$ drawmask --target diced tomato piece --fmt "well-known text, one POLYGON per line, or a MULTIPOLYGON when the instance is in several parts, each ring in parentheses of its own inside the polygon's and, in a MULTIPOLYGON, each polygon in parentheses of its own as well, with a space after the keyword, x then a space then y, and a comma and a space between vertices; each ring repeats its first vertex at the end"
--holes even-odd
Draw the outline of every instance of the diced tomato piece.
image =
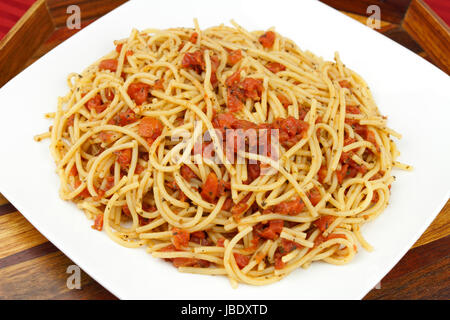
POLYGON ((342 164, 341 170, 336 171, 338 182, 342 184, 343 180, 347 177, 353 178, 354 177, 359 173, 357 172, 364 174, 367 172, 367 168, 363 165, 358 165, 355 161, 351 159, 352 153, 350 152, 343 152, 341 155, 340 163, 342 164))
POLYGON ((164 81, 161 77, 161 79, 156 80, 152 88, 154 90, 164 90, 164 81))
POLYGON ((210 81, 211 85, 215 88, 217 85, 218 81, 216 73, 217 69, 220 64, 220 62, 218 56, 214 55, 210 57, 211 68, 211 72, 210 81))
POLYGON ((190 235, 190 241, 205 246, 211 245, 210 241, 207 239, 207 235, 206 232, 202 231, 198 231, 193 233, 190 235))
POLYGON ((361 125, 358 123, 354 123, 356 124, 352 124, 352 127, 357 134, 359 135, 364 139, 366 139, 368 131, 368 129, 366 125, 361 125))
POLYGON ((212 55, 211 57, 210 55, 210 60, 212 73, 215 73, 217 70, 220 64, 220 61, 218 56, 216 55, 212 55))
POLYGON ((144 117, 139 124, 138 129, 138 134, 144 138, 146 138, 147 142, 150 144, 158 137, 160 136, 164 128, 164 127, 161 121, 160 122, 157 118, 151 117, 144 117))
POLYGON ((109 143, 113 140, 111 139, 115 136, 109 131, 102 131, 98 134, 98 138, 103 141, 101 142, 107 143, 109 143))
POLYGON ((307 122, 297 119, 291 116, 287 117, 289 118, 284 119, 280 118, 275 120, 273 124, 273 128, 279 130, 279 138, 283 146, 290 148, 303 138, 306 137, 309 126, 307 122))
POLYGON ((243 86, 245 96, 253 100, 260 100, 261 95, 263 90, 263 87, 262 80, 258 79, 250 78, 246 78, 242 83, 242 88, 243 86))
POLYGON ((247 181, 244 181, 248 184, 249 184, 259 177, 261 173, 260 165, 258 163, 254 164, 249 163, 248 165, 247 163, 247 177, 248 177, 247 181))
POLYGON ((123 126, 136 122, 138 119, 134 111, 129 108, 125 111, 119 112, 119 113, 114 121, 114 124, 121 126, 123 126))
POLYGON ((350 114, 360 114, 361 112, 359 108, 357 107, 359 106, 353 105, 347 105, 346 108, 346 112, 350 114))
POLYGON ((299 106, 299 118, 300 120, 304 120, 308 112, 307 108, 303 106, 299 106))
POLYGON ((190 35, 190 40, 188 40, 194 44, 196 44, 198 39, 198 34, 197 32, 193 32, 191 36, 190 35))
POLYGON ((341 169, 342 170, 337 170, 336 173, 339 184, 342 184, 345 177, 346 177, 348 168, 348 164, 344 164, 341 169))
POLYGON ((181 190, 179 190, 179 194, 178 199, 179 200, 183 202, 185 202, 189 199, 188 198, 181 190))
POLYGON ((157 211, 157 207, 153 205, 151 205, 145 202, 143 202, 142 205, 143 210, 149 212, 153 212, 157 211))
POLYGON ((102 112, 107 109, 107 108, 109 105, 109 103, 104 103, 106 104, 103 104, 99 106, 95 107, 96 113, 98 114, 102 112))
POLYGON ((113 72, 115 72, 117 69, 118 62, 117 59, 104 59, 106 60, 102 60, 99 64, 99 69, 102 70, 109 70, 113 72))
POLYGON ((187 247, 189 243, 190 235, 187 231, 177 228, 174 227, 172 230, 172 242, 176 249, 181 250, 183 247, 187 247))
MULTIPOLYGON (((88 190, 86 186, 78 195, 80 197, 84 199, 85 198, 87 198, 91 196, 90 192, 88 190)), ((81 184, 82 183, 78 180, 75 180, 75 188, 78 188, 81 184)))
POLYGON ((320 231, 323 232, 333 223, 336 218, 336 217, 329 215, 323 215, 318 219, 313 222, 314 225, 319 228, 320 231))
POLYGON ((200 74, 201 72, 205 70, 205 64, 203 56, 203 52, 201 50, 197 50, 197 51, 190 53, 189 52, 184 54, 181 64, 183 68, 189 68, 195 71, 200 74))
POLYGON ((272 211, 276 213, 289 215, 294 216, 292 215, 297 215, 301 213, 305 205, 302 200, 298 197, 297 197, 292 200, 282 202, 272 207, 271 210, 272 211))
POLYGON ((193 232, 191 235, 191 237, 195 237, 201 239, 205 239, 206 237, 206 235, 204 231, 195 231, 197 232, 193 232))
POLYGON ((315 187, 308 191, 308 197, 311 202, 313 206, 317 205, 320 201, 322 197, 321 196, 319 189, 316 188, 318 187, 315 187))
POLYGON ((230 211, 230 210, 233 206, 233 202, 231 198, 227 198, 224 203, 221 209, 221 210, 226 211, 230 211))
POLYGON ((225 84, 230 87, 236 85, 240 83, 240 74, 241 70, 239 69, 227 78, 225 84))
POLYGON ((342 80, 338 82, 341 87, 344 88, 351 88, 351 83, 347 80, 342 80))
POLYGON ((77 164, 74 164, 69 172, 69 176, 74 176, 74 177, 78 175, 78 171, 76 165, 77 164))
POLYGON ((274 264, 275 269, 279 270, 284 268, 285 264, 282 260, 282 255, 279 253, 275 253, 274 257, 275 259, 275 266, 274 264))
POLYGON ((326 239, 322 234, 322 233, 320 234, 316 237, 314 241, 314 245, 313 248, 309 249, 311 250, 316 247, 318 246, 325 241, 326 241, 326 239))
POLYGON ((90 110, 95 109, 100 106, 101 106, 102 102, 102 100, 100 94, 97 94, 97 95, 86 102, 86 107, 90 110))
POLYGON ((244 268, 249 263, 250 259, 249 257, 238 253, 233 253, 236 263, 240 269, 244 268))
POLYGON ((108 101, 112 101, 114 99, 115 95, 114 90, 111 88, 106 88, 104 92, 105 92, 105 96, 108 101))
POLYGON ((141 105, 143 103, 147 101, 148 95, 148 94, 150 87, 149 85, 144 83, 139 82, 137 83, 131 83, 128 88, 127 92, 131 99, 133 99, 137 105, 141 105))
POLYGON ((96 113, 100 113, 104 111, 108 106, 110 104, 103 104, 101 98, 100 94, 98 94, 93 98, 92 98, 86 103, 86 107, 90 110, 95 109, 96 113))
POLYGON ((236 112, 242 109, 244 105, 244 104, 238 97, 235 93, 236 92, 238 92, 232 88, 228 87, 230 88, 227 88, 227 105, 230 112, 236 112))
POLYGON ((271 71, 273 73, 278 73, 278 72, 286 70, 286 67, 283 65, 277 62, 269 62, 265 67, 271 71))
POLYGON ((105 186, 106 190, 107 190, 111 189, 114 185, 114 176, 109 176, 106 178, 106 182, 105 186))
POLYGON ((297 248, 301 248, 303 246, 293 241, 282 238, 281 241, 281 245, 283 252, 281 253, 286 254, 287 254, 291 252, 297 248))
MULTIPOLYGON (((120 55, 120 53, 123 47, 123 43, 121 43, 117 45, 116 48, 116 53, 117 51, 120 55)), ((126 51, 125 56, 128 56, 133 55, 134 52, 131 50, 127 50, 127 53, 126 51)))
POLYGON ((377 191, 375 191, 374 190, 373 195, 371 202, 374 203, 378 202, 379 200, 379 196, 377 191))
POLYGON ((189 181, 191 179, 196 177, 196 174, 191 170, 189 166, 183 164, 180 170, 182 176, 185 180, 189 181))
POLYGON ((251 197, 252 196, 252 192, 251 192, 247 194, 238 204, 234 205, 231 211, 233 218, 237 221, 239 221, 242 215, 249 207, 248 201, 251 197))
POLYGON ((323 184, 327 174, 327 167, 323 165, 322 165, 318 172, 318 181, 323 184))
POLYGON ((280 93, 276 95, 278 96, 277 97, 280 102, 283 106, 284 108, 288 108, 289 105, 291 105, 291 103, 289 99, 284 95, 280 93))
POLYGON ((73 126, 74 124, 74 120, 75 116, 73 113, 67 120, 67 127, 73 126))
POLYGON ((214 202, 217 196, 218 196, 219 186, 218 178, 214 172, 210 172, 207 177, 205 182, 202 188, 201 195, 203 199, 209 202, 214 202))
POLYGON ((260 235, 255 231, 257 230, 253 230, 253 239, 249 242, 251 243, 250 247, 246 248, 250 251, 255 251, 259 246, 260 239, 261 239, 260 235))
POLYGON ((264 238, 273 240, 277 238, 281 232, 283 228, 284 224, 283 220, 270 220, 269 223, 263 224, 264 223, 260 223, 254 227, 258 235, 264 238))
POLYGON ((222 247, 224 247, 225 238, 219 238, 217 241, 217 246, 222 247))
POLYGON ((128 148, 129 149, 118 150, 120 151, 115 151, 114 154, 116 154, 117 158, 117 162, 122 166, 120 167, 128 167, 131 161, 132 153, 132 149, 128 148))
POLYGON ((242 53, 240 49, 239 49, 229 52, 227 59, 228 64, 232 66, 233 66, 239 62, 242 58, 242 53))
POLYGON ((243 213, 249 208, 248 204, 244 202, 241 202, 237 204, 233 206, 233 207, 231 210, 232 215, 234 219, 238 221, 243 213))
POLYGON ((322 116, 318 116, 316 119, 315 123, 317 124, 323 122, 323 117, 322 116))
POLYGON ((218 183, 218 195, 221 196, 225 194, 226 190, 230 190, 231 189, 231 185, 229 181, 225 181, 221 179, 218 183))
POLYGON ((246 94, 246 87, 249 94, 253 94, 253 90, 255 90, 257 84, 252 84, 255 79, 249 80, 240 83, 241 76, 240 75, 241 70, 239 70, 229 76, 225 82, 227 86, 227 105, 231 112, 235 112, 240 110, 244 105, 246 94), (245 82, 247 83, 244 85, 245 82))
POLYGON ((94 187, 96 190, 97 194, 98 195, 92 198, 96 201, 98 201, 103 198, 105 194, 105 190, 101 189, 98 189, 94 187))
POLYGON ((99 214, 97 214, 96 219, 95 217, 94 224, 93 223, 92 228, 96 230, 101 231, 103 227, 103 213, 99 214))
POLYGON ((145 171, 146 168, 140 164, 138 163, 136 166, 135 173, 138 174, 139 174, 145 171))
POLYGON ((126 204, 122 206, 122 212, 129 217, 131 217, 131 213, 127 205, 126 204))
POLYGON ((215 117, 213 118, 212 123, 214 127, 214 128, 218 129, 222 131, 232 128, 233 124, 236 120, 235 116, 231 113, 220 113, 215 117))
POLYGON ((367 133, 366 140, 371 143, 375 146, 378 152, 380 152, 380 148, 376 141, 375 134, 372 130, 368 130, 367 133))
POLYGON ((275 39, 276 34, 272 31, 268 31, 259 37, 259 41, 264 48, 270 48, 273 46, 275 39))
POLYGON ((352 138, 348 137, 344 139, 344 146, 351 144, 357 141, 355 138, 352 138))

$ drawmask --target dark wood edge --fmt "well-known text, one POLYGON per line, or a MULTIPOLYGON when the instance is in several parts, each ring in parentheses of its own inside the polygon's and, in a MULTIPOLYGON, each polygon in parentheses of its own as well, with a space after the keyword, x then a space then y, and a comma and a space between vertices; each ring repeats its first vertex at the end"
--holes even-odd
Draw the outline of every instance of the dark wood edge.
POLYGON ((371 5, 376 5, 380 7, 381 15, 381 20, 393 23, 401 23, 407 10, 411 0, 360 0, 356 1, 352 0, 347 1, 337 0, 319 0, 322 2, 336 9, 358 14, 364 16, 368 16, 367 12, 367 8, 371 5))
POLYGON ((67 11, 68 6, 76 4, 80 9, 81 19, 82 21, 91 20, 94 18, 98 18, 102 16, 124 3, 128 0, 80 0, 76 1, 70 0, 46 0, 49 10, 55 25, 57 28, 66 26, 66 20, 68 16, 67 11))
POLYGON ((409 250, 401 260, 380 282, 377 288, 370 291, 364 298, 365 300, 380 299, 400 300, 407 299, 446 300, 450 299, 450 278, 449 274, 450 264, 450 255, 448 249, 450 242, 450 235, 443 238, 409 250))
POLYGON ((421 0, 413 0, 410 5, 403 21, 402 26, 407 32, 423 49, 433 60, 439 68, 448 74, 450 74, 450 29, 442 19, 434 13, 434 11, 426 4, 421 0))
POLYGON ((53 21, 48 10, 47 5, 45 0, 37 0, 13 27, 0 42, 0 87, 16 75, 23 67, 27 61, 40 46, 50 35, 54 29, 53 21))

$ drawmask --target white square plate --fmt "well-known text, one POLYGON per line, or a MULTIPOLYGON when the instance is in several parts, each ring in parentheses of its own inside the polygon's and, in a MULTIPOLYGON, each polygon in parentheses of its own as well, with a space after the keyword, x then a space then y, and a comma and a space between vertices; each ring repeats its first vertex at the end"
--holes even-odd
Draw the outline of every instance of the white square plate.
POLYGON ((316 1, 200 1, 168 0, 164 1, 133 1, 125 4, 90 25, 57 47, 5 85, 0 91, 1 120, 0 133, 0 190, 35 227, 70 258, 118 298, 181 299, 361 299, 396 264, 429 225, 450 196, 450 138, 449 134, 450 104, 450 82, 448 76, 420 57, 367 27, 316 1), (34 143, 33 136, 48 129, 50 122, 43 117, 44 113, 56 110, 57 98, 67 93, 66 77, 71 71, 79 72, 113 48, 113 40, 127 37, 132 28, 142 29, 146 28, 193 27, 193 17, 198 18, 202 28, 228 22, 232 18, 249 30, 263 30, 275 25, 277 31, 295 41, 301 47, 331 60, 335 51, 339 51, 344 63, 364 77, 370 86, 382 113, 389 116, 389 126, 403 134, 404 138, 397 143, 402 155, 399 160, 414 165, 414 172, 395 171, 397 181, 393 184, 390 205, 380 217, 363 228, 363 233, 375 249, 371 254, 361 250, 350 264, 343 266, 316 263, 306 270, 297 270, 278 283, 263 287, 240 285, 238 289, 232 289, 226 277, 183 274, 164 261, 153 258, 142 249, 124 248, 110 240, 105 233, 91 230, 91 222, 73 204, 60 200, 58 195, 59 181, 48 148, 49 142, 34 143))

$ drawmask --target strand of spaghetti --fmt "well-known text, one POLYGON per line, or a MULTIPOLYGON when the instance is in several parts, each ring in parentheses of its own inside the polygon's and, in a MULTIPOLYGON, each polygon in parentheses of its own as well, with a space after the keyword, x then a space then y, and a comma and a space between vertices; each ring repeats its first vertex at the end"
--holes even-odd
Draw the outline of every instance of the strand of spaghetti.
POLYGON ((307 132, 307 136, 296 143, 296 144, 283 154, 283 158, 285 159, 289 158, 293 155, 305 145, 311 138, 311 136, 314 130, 315 125, 316 115, 317 102, 314 98, 312 101, 311 108, 309 115, 309 122, 308 120, 309 127, 307 132))
POLYGON ((58 168, 62 168, 78 149, 80 149, 81 145, 87 141, 91 136, 99 132, 104 131, 116 131, 130 136, 139 142, 144 148, 148 150, 148 145, 144 139, 134 132, 126 128, 113 125, 102 125, 102 126, 94 128, 90 131, 86 132, 67 152, 64 156, 58 163, 58 168))
POLYGON ((344 139, 344 126, 346 110, 346 105, 344 93, 344 89, 341 88, 339 91, 339 105, 340 105, 338 125, 337 132, 338 130, 338 144, 333 158, 330 167, 331 170, 334 171, 336 170, 338 164, 341 157, 343 147, 344 139))
POLYGON ((97 192, 94 187, 94 179, 95 171, 100 162, 113 153, 113 152, 130 148, 134 148, 136 147, 136 143, 135 141, 127 143, 111 147, 100 154, 95 160, 89 171, 87 179, 87 187, 89 191, 89 193, 93 196, 98 196, 97 192))
POLYGON ((119 195, 118 194, 114 194, 109 200, 107 205, 103 214, 103 226, 109 237, 116 242, 126 247, 135 248, 143 246, 145 243, 145 241, 133 241, 135 242, 126 241, 121 238, 115 233, 110 229, 109 215, 112 208, 119 197, 119 195))

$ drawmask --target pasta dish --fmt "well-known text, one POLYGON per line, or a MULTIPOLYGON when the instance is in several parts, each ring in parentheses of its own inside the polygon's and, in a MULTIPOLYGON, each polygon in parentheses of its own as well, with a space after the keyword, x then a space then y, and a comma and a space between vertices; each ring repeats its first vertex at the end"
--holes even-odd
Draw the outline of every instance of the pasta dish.
POLYGON ((60 198, 74 202, 93 222, 93 229, 104 230, 115 242, 130 248, 144 247, 153 256, 170 262, 181 272, 214 275, 226 275, 234 287, 239 283, 263 285, 277 281, 300 267, 305 268, 316 260, 338 265, 349 263, 361 247, 370 251, 372 247, 361 235, 361 226, 377 217, 388 206, 394 167, 410 170, 409 166, 395 160, 400 153, 391 137, 400 138, 399 134, 386 126, 387 118, 380 113, 367 84, 359 75, 345 66, 336 52, 333 63, 300 48, 292 41, 276 33, 274 29, 250 32, 232 21, 233 28, 223 25, 201 30, 195 19, 195 28, 133 30, 128 38, 115 41, 113 50, 80 73, 70 73, 67 83, 70 89, 67 95, 59 98, 56 112, 46 114, 53 122, 49 132, 36 136, 36 140, 51 138, 50 148, 61 183, 60 198))

